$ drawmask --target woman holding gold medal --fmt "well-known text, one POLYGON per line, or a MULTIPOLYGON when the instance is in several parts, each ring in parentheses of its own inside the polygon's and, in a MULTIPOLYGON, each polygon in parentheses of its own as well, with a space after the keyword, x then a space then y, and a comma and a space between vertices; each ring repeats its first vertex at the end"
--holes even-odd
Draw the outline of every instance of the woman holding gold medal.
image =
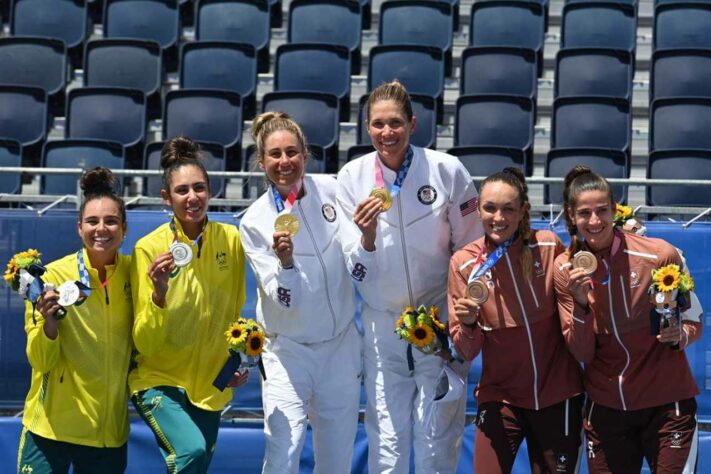
MULTIPOLYGON (((176 137, 166 143, 161 154, 161 166, 164 170, 161 194, 173 212, 172 219, 138 241, 134 250, 131 274, 135 312, 133 337, 138 354, 136 368, 130 373, 129 382, 133 402, 138 412, 154 433, 169 472, 205 473, 208 469, 217 438, 221 411, 232 398, 232 390, 219 390, 212 382, 229 361, 229 346, 224 334, 230 323, 238 318, 245 298, 245 261, 238 230, 231 225, 209 221, 207 215, 210 192, 209 178, 200 158, 199 147, 188 137, 176 137)), ((234 373, 226 386, 237 387, 247 382, 247 370, 234 373)))
POLYGON ((546 230, 533 231, 530 226, 528 191, 524 176, 518 168, 507 168, 488 177, 481 183, 478 209, 486 235, 456 252, 450 262, 448 288, 450 333, 457 351, 468 361, 482 353, 482 375, 475 392, 478 402, 477 429, 475 439, 474 472, 510 472, 521 442, 526 439, 532 472, 577 472, 581 437, 583 393, 579 366, 567 349, 561 333, 553 282, 554 259, 565 250, 556 233, 546 230))
POLYGON ((349 473, 357 427, 361 374, 361 338, 352 322, 356 307, 354 291, 343 260, 338 228, 343 223, 335 207, 336 181, 327 175, 304 175, 308 154, 305 138, 299 126, 285 113, 267 112, 255 117, 252 127, 258 165, 265 173, 268 189, 248 209, 241 221, 240 231, 246 255, 256 276, 258 288, 257 319, 264 326, 267 336, 262 358, 266 375, 262 388, 265 423, 266 447, 262 473, 297 473, 308 421, 312 425, 315 463, 314 473, 349 473))
MULTIPOLYGON (((416 125, 408 93, 398 81, 381 85, 371 92, 367 104, 367 128, 376 151, 346 164, 338 175, 338 210, 341 217, 341 237, 348 270, 363 299, 362 314, 364 329, 364 362, 367 405, 365 423, 369 446, 369 472, 409 473, 410 450, 414 440, 416 472, 421 473, 450 473, 456 470, 465 418, 466 396, 440 407, 433 427, 426 423, 427 414, 432 412, 436 388, 449 352, 443 351, 442 358, 415 350, 395 333, 396 321, 407 307, 438 306, 441 319, 446 320, 446 283, 448 264, 453 251, 482 235, 480 220, 475 212, 477 193, 469 174, 457 158, 443 153, 410 145, 409 138, 416 125)), ((469 365, 455 362, 459 377, 466 379, 469 365)))
POLYGON ((565 215, 571 239, 567 252, 558 256, 554 270, 554 280, 565 339, 572 354, 585 365, 584 382, 588 397, 584 413, 584 426, 587 436, 586 455, 590 472, 639 472, 645 458, 652 472, 695 472, 697 452, 696 396, 699 392, 683 350, 701 336, 700 312, 673 313, 664 309, 677 307, 684 312, 692 299, 693 281, 685 270, 679 251, 665 241, 621 231, 614 226, 615 204, 610 183, 584 166, 576 166, 566 175, 563 193, 565 215), (672 300, 665 303, 665 292, 672 300), (673 297, 675 293, 685 299, 673 297))
POLYGON ((130 258, 117 253, 127 230, 125 206, 122 199, 113 192, 118 182, 107 168, 97 168, 83 173, 80 183, 85 197, 79 211, 78 232, 83 244, 82 249, 49 264, 42 278, 45 282, 45 291, 34 309, 28 301, 26 310, 27 354, 32 370, 31 385, 24 408, 22 433, 19 448, 17 472, 48 473, 67 473, 72 465, 75 472, 123 473, 127 463, 127 444, 129 428, 127 407, 128 393, 126 383, 132 346, 131 331, 133 312, 129 280, 130 258))

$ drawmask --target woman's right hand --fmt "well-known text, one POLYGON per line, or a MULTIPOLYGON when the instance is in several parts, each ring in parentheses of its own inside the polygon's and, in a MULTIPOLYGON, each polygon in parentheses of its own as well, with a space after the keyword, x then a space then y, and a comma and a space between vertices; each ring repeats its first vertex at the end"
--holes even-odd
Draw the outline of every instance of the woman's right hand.
POLYGON ((168 289, 168 284, 171 272, 175 269, 175 266, 172 255, 170 251, 166 251, 165 253, 159 254, 151 264, 147 272, 154 286, 152 297, 154 304, 162 308, 165 307, 165 299, 168 289))
POLYGON ((569 271, 567 286, 568 290, 579 305, 586 308, 589 304, 588 295, 592 287, 592 280, 589 275, 586 275, 584 268, 571 268, 569 271))
POLYGON ((59 294, 56 290, 49 290, 44 293, 37 303, 36 308, 44 318, 44 331, 48 338, 54 340, 58 334, 58 328, 60 323, 56 318, 57 313, 61 307, 58 302, 59 294))
POLYGON ((469 298, 458 298, 454 303, 455 314, 460 323, 470 326, 475 325, 478 321, 480 309, 479 305, 473 300, 469 298))
POLYGON ((369 196, 358 204, 353 219, 354 222, 362 232, 361 243, 364 249, 370 252, 375 251, 375 242, 377 231, 378 216, 383 210, 382 201, 375 197, 369 196))

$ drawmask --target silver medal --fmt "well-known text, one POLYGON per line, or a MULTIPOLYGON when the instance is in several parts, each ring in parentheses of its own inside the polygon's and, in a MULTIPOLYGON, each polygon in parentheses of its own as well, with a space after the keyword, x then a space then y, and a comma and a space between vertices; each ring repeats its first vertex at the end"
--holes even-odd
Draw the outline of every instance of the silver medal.
POLYGON ((60 306, 67 307, 72 305, 76 303, 80 297, 81 293, 79 288, 75 282, 71 281, 68 281, 63 283, 56 289, 59 294, 58 303, 60 306))
POLYGON ((183 267, 189 264, 192 260, 193 256, 193 252, 190 246, 184 243, 180 242, 174 242, 170 247, 170 251, 172 255, 174 262, 177 267, 183 267))

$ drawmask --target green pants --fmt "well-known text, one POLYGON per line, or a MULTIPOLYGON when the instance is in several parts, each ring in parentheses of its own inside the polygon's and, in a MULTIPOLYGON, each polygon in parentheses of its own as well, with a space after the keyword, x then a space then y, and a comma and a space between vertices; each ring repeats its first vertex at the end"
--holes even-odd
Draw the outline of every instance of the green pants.
POLYGON ((23 428, 19 445, 17 474, 49 474, 68 473, 71 465, 75 474, 105 473, 118 474, 125 472, 127 464, 127 444, 117 448, 103 448, 86 446, 43 438, 23 428))
POLYGON ((203 410, 194 406, 188 399, 184 389, 166 386, 159 386, 134 394, 131 398, 139 414, 153 431, 167 466, 169 473, 206 473, 214 452, 220 421, 220 412, 203 410))

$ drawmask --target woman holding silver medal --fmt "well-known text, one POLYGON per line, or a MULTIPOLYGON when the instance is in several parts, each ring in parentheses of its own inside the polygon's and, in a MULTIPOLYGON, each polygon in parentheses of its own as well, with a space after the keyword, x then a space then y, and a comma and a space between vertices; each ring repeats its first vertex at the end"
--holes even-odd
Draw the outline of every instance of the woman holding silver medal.
MULTIPOLYGON (((136 367, 129 375, 131 398, 139 414, 153 431, 170 472, 207 472, 216 443, 221 411, 232 398, 232 390, 219 390, 212 383, 229 360, 229 346, 224 334, 230 323, 239 317, 245 297, 245 261, 238 230, 233 226, 208 220, 207 213, 210 196, 210 183, 196 143, 186 137, 176 137, 166 143, 161 154, 161 166, 164 170, 161 194, 174 213, 171 220, 138 241, 134 250, 131 274, 135 312, 133 337, 138 354, 136 367)), ((238 387, 247 382, 247 370, 234 373, 226 386, 238 387)))
POLYGON ((312 425, 315 463, 314 473, 349 473, 357 427, 361 374, 361 338, 352 322, 356 307, 354 291, 343 260, 338 230, 342 218, 335 209, 336 181, 327 175, 304 175, 308 154, 306 141, 300 127, 285 113, 267 112, 255 117, 252 127, 258 165, 264 171, 268 188, 248 209, 240 222, 240 233, 246 254, 256 277, 258 287, 257 320, 264 325, 267 337, 262 358, 267 376, 262 385, 266 443, 263 473, 297 473, 308 421, 312 425))
POLYGON ((527 184, 523 175, 518 168, 507 168, 488 177, 481 183, 478 209, 486 235, 455 253, 450 262, 448 288, 450 333, 458 352, 468 361, 482 353, 482 374, 475 393, 478 402, 477 429, 475 438, 474 471, 487 473, 510 472, 521 442, 526 439, 531 472, 577 472, 581 433, 583 393, 579 366, 567 350, 561 332, 553 284, 553 267, 556 256, 565 251, 560 239, 550 230, 531 230, 527 184))
POLYGON ((565 215, 571 242, 567 252, 558 256, 554 270, 554 280, 565 339, 572 354, 585 365, 584 382, 588 398, 585 408, 586 455, 590 472, 639 472, 645 458, 652 472, 695 472, 697 451, 696 396, 699 392, 683 349, 701 337, 700 311, 688 311, 683 305, 680 323, 659 329, 659 316, 650 298, 654 271, 670 264, 683 271, 684 265, 677 249, 663 240, 644 237, 617 229, 614 224, 615 204, 611 186, 605 179, 584 166, 576 166, 566 175, 563 193, 565 215))
POLYGON ((79 211, 78 230, 83 246, 80 250, 49 264, 42 278, 46 282, 45 291, 34 309, 28 301, 26 310, 27 354, 32 370, 31 386, 25 403, 18 459, 18 472, 67 473, 72 465, 75 472, 123 473, 127 463, 127 444, 129 428, 127 407, 128 393, 126 383, 132 346, 131 331, 133 312, 129 282, 130 257, 118 254, 118 250, 125 236, 127 228, 124 202, 114 191, 118 181, 107 168, 96 168, 83 174, 80 183, 85 197, 79 211))

